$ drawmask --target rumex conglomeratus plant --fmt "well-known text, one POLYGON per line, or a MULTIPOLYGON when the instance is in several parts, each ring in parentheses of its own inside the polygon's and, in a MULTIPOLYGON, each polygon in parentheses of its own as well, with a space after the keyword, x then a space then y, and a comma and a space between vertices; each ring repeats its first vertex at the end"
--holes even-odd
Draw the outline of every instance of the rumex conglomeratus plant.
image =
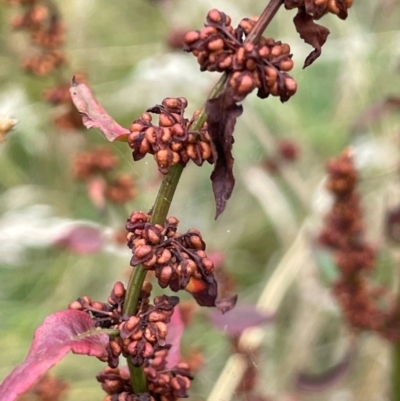
MULTIPOLYGON (((126 129, 113 120, 96 100, 90 88, 80 80, 73 78, 70 94, 85 126, 99 128, 107 140, 128 142, 135 162, 149 154, 153 155, 159 171, 164 175, 156 200, 149 212, 133 211, 126 223, 128 247, 132 250, 131 264, 133 268, 127 287, 117 280, 106 303, 92 300, 86 295, 70 303, 67 310, 49 316, 37 331, 26 361, 6 378, 0 388, 2 399, 12 401, 69 351, 98 357, 108 365, 97 377, 107 395, 106 401, 171 401, 187 396, 193 376, 187 364, 179 361, 174 355, 175 351, 169 342, 168 333, 179 300, 178 296, 158 295, 151 300, 152 285, 145 279, 149 271, 153 272, 161 288, 169 287, 174 293, 183 290, 189 291, 200 306, 216 307, 224 313, 235 306, 236 297, 218 299, 218 284, 214 276, 214 264, 207 254, 205 243, 198 229, 192 228, 182 234, 178 232, 179 220, 175 217, 166 217, 184 167, 192 160, 199 167, 206 161, 215 165, 211 178, 216 206, 216 218, 223 212, 234 188, 232 147, 234 142, 233 133, 237 118, 242 114, 243 107, 239 103, 256 88, 258 97, 278 96, 283 103, 296 93, 297 83, 288 73, 294 66, 290 46, 272 38, 262 36, 264 31, 281 6, 298 9, 293 23, 301 38, 315 48, 305 61, 306 67, 317 59, 329 33, 328 29, 313 22, 330 12, 344 19, 352 2, 343 0, 309 1, 271 0, 259 18, 243 18, 236 29, 232 27, 230 17, 221 11, 214 9, 208 12, 204 29, 188 32, 184 38, 184 50, 196 56, 202 71, 215 71, 223 74, 203 106, 189 118, 183 116, 188 103, 184 97, 169 97, 147 110, 126 129), (37 353, 44 355, 44 362, 37 363, 37 353), (120 359, 126 360, 127 366, 118 367, 120 359), (21 374, 28 378, 21 385, 21 374), (158 123, 153 122, 153 115, 158 115, 158 123)), ((96 155, 86 154, 76 163, 75 174, 82 180, 94 174, 105 173, 112 167, 112 158, 101 158, 98 151, 96 155)), ((119 183, 123 193, 110 189, 109 198, 119 199, 118 193, 125 201, 130 197, 123 191, 130 185, 119 183)), ((36 5, 36 1, 22 2, 26 7, 36 5)))

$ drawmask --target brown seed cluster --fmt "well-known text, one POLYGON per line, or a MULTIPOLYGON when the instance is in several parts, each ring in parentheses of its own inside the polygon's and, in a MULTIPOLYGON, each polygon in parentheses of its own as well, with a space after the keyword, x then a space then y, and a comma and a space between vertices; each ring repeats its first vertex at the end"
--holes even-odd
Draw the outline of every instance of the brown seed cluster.
POLYGON ((338 16, 339 18, 344 19, 346 18, 348 14, 347 10, 352 7, 353 0, 285 0, 284 4, 287 9, 289 9, 305 7, 306 12, 311 15, 313 15, 314 19, 320 19, 324 14, 330 13, 338 16))
POLYGON ((128 369, 107 368, 102 372, 97 375, 97 379, 102 385, 103 390, 109 395, 103 401, 175 401, 179 399, 188 397, 187 391, 190 387, 192 378, 187 363, 180 363, 175 367, 171 369, 166 369, 165 361, 161 368, 154 368, 151 363, 143 369, 145 373, 148 383, 148 393, 140 394, 133 394, 129 373, 128 369))
POLYGON ((118 329, 119 335, 111 338, 107 347, 108 351, 108 367, 97 376, 97 380, 102 383, 103 390, 110 395, 105 399, 121 401, 130 401, 157 400, 174 401, 178 398, 187 396, 187 391, 190 386, 191 375, 187 363, 181 363, 171 369, 167 369, 167 357, 170 346, 166 341, 169 323, 175 307, 179 301, 179 297, 163 295, 154 297, 153 305, 150 303, 151 283, 144 282, 139 298, 137 313, 133 316, 128 317, 123 314, 123 307, 126 293, 126 289, 121 282, 116 282, 106 303, 92 301, 89 297, 85 296, 69 304, 69 309, 80 310, 89 313, 98 327, 118 329), (148 393, 133 395, 128 369, 118 368, 120 354, 130 359, 135 367, 142 366, 148 382, 148 393))
POLYGON ((135 367, 143 366, 147 360, 151 359, 155 367, 162 363, 170 346, 165 342, 168 331, 167 325, 175 307, 179 302, 179 298, 175 296, 171 297, 164 295, 155 297, 153 306, 149 300, 152 287, 148 281, 144 283, 140 296, 140 302, 136 315, 128 317, 123 315, 123 306, 126 292, 125 288, 121 282, 116 282, 107 303, 92 301, 87 295, 69 304, 69 309, 81 310, 89 313, 95 322, 96 326, 104 328, 114 328, 119 330, 119 336, 110 339, 108 346, 108 365, 112 368, 118 367, 120 354, 130 359, 135 367), (156 352, 166 350, 163 358, 157 358, 156 352))
POLYGON ((397 342, 400 338, 400 325, 398 305, 391 297, 387 290, 372 286, 368 281, 368 277, 375 267, 376 259, 376 248, 366 241, 364 237, 364 227, 359 195, 356 188, 358 177, 349 151, 345 151, 336 159, 331 160, 327 165, 328 176, 327 187, 334 197, 334 204, 331 210, 325 218, 325 226, 319 236, 319 242, 333 250, 335 262, 340 272, 340 276, 334 285, 333 291, 350 326, 357 330, 371 330, 376 331, 389 340, 397 342), (386 308, 381 306, 387 304, 386 308))
POLYGON ((64 41, 64 29, 55 6, 53 3, 41 1, 23 1, 9 1, 11 4, 24 6, 24 14, 17 16, 12 22, 13 29, 24 30, 29 33, 31 42, 34 48, 33 53, 23 61, 23 66, 26 71, 39 76, 45 76, 66 63, 66 59, 62 49, 64 41))
POLYGON ((224 72, 229 74, 229 85, 233 90, 237 99, 241 100, 256 88, 258 89, 257 96, 264 99, 270 95, 279 96, 282 102, 286 101, 297 91, 297 85, 294 79, 286 73, 293 68, 292 54, 290 54, 290 46, 270 38, 262 37, 256 45, 244 40, 255 25, 257 18, 246 18, 241 20, 239 25, 235 30, 231 25, 231 18, 222 12, 214 9, 207 14, 207 21, 203 30, 190 31, 184 36, 185 50, 192 53, 196 56, 202 70, 224 72))
POLYGON ((75 158, 73 168, 73 174, 76 179, 82 181, 89 181, 97 176, 103 177, 105 181, 102 195, 111 202, 117 204, 123 204, 135 198, 137 193, 136 188, 132 179, 128 174, 120 174, 116 176, 114 171, 117 166, 118 160, 108 147, 98 147, 93 150, 79 153, 75 158))
POLYGON ((190 126, 199 112, 195 112, 191 120, 185 119, 183 115, 184 111, 187 106, 187 99, 182 98, 167 98, 163 100, 161 104, 147 110, 147 112, 143 113, 140 119, 136 120, 131 124, 130 129, 131 133, 128 138, 128 142, 133 151, 133 157, 135 161, 142 159, 148 153, 153 154, 158 166, 159 171, 163 174, 167 173, 170 167, 178 163, 187 164, 189 160, 193 160, 195 164, 200 166, 206 161, 212 163, 213 159, 210 138, 205 125, 202 129, 195 131, 190 130, 190 126), (159 126, 152 125, 152 117, 150 113, 159 114, 159 126))
POLYGON ((158 224, 154 225, 150 223, 150 215, 146 213, 135 211, 131 215, 127 222, 126 227, 128 231, 128 245, 132 250, 133 255, 131 259, 131 265, 135 266, 141 263, 144 269, 154 271, 159 284, 163 288, 168 286, 174 291, 186 288, 192 278, 199 280, 213 280, 213 275, 214 265, 205 252, 206 245, 203 240, 200 232, 196 229, 190 229, 186 234, 181 234, 177 232, 179 220, 174 217, 169 217, 163 226, 158 224))

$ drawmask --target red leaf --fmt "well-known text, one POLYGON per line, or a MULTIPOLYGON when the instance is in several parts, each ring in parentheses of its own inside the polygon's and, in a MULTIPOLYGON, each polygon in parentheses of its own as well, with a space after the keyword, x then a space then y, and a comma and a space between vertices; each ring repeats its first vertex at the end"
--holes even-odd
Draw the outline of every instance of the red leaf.
POLYGON ((212 184, 216 205, 216 218, 224 211, 226 203, 231 195, 235 182, 233 174, 233 166, 234 160, 231 153, 234 140, 233 133, 237 118, 242 114, 243 108, 236 103, 232 95, 225 90, 222 94, 217 97, 207 101, 206 106, 208 129, 212 142, 213 152, 215 162, 214 169, 211 176, 212 184))
POLYGON ((315 23, 312 15, 308 15, 304 7, 301 8, 299 8, 298 12, 293 20, 297 31, 302 39, 308 44, 314 47, 314 51, 311 52, 307 57, 304 64, 303 68, 305 68, 313 63, 321 54, 321 48, 325 42, 330 32, 327 28, 315 23))
POLYGON ((183 334, 184 329, 184 325, 181 313, 178 307, 175 307, 171 319, 168 325, 168 331, 166 340, 168 344, 171 344, 171 347, 168 352, 167 359, 167 368, 171 368, 177 365, 180 361, 180 348, 181 338, 183 334))
POLYGON ((232 310, 223 315, 219 312, 211 313, 210 318, 211 322, 218 328, 223 331, 232 336, 240 335, 243 331, 251 327, 258 326, 272 321, 273 315, 270 313, 259 311, 254 305, 238 305, 232 310))
POLYGON ((116 140, 121 141, 127 141, 127 136, 131 133, 127 129, 122 127, 109 116, 105 109, 97 102, 91 90, 86 84, 78 82, 73 78, 70 90, 71 97, 74 104, 82 118, 82 121, 87 129, 94 127, 100 129, 103 133, 107 140, 112 141, 116 140))
POLYGON ((104 244, 103 237, 101 232, 98 228, 90 226, 76 225, 67 231, 56 239, 55 238, 54 244, 67 249, 78 254, 89 254, 98 252, 103 249, 104 244))
POLYGON ((13 401, 22 393, 26 391, 39 380, 44 373, 58 362, 70 351, 76 354, 82 354, 99 357, 108 356, 105 347, 109 340, 108 335, 96 332, 93 320, 85 313, 81 311, 71 310, 66 310, 48 316, 36 331, 30 350, 24 362, 19 365, 8 375, 0 386, 0 401, 13 401))

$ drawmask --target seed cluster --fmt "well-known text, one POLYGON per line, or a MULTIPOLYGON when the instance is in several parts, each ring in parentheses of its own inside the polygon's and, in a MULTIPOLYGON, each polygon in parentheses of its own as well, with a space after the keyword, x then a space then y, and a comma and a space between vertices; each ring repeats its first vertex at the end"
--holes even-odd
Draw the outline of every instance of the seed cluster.
POLYGON ((257 96, 264 99, 270 95, 280 97, 281 101, 287 101, 296 91, 297 85, 294 79, 287 74, 293 67, 293 61, 290 52, 290 46, 270 38, 262 37, 257 45, 244 40, 255 25, 257 19, 246 18, 241 20, 239 25, 235 30, 231 25, 231 18, 222 12, 214 9, 208 13, 205 27, 201 30, 187 32, 184 38, 185 50, 194 54, 197 58, 201 70, 224 72, 229 74, 229 84, 239 101, 256 88, 258 89, 257 96))
POLYGON ((111 338, 107 347, 108 353, 107 361, 109 366, 97 376, 97 380, 102 383, 102 387, 109 395, 111 400, 125 401, 146 400, 153 400, 152 395, 160 394, 164 396, 163 400, 173 401, 180 397, 187 397, 186 392, 190 386, 190 376, 188 364, 182 363, 171 369, 166 369, 168 351, 171 346, 166 341, 169 323, 175 307, 179 301, 179 297, 163 295, 154 297, 153 305, 149 302, 152 286, 149 282, 145 282, 140 293, 138 307, 136 315, 128 317, 123 314, 123 307, 126 293, 126 289, 121 282, 116 282, 106 304, 92 300, 85 296, 69 304, 70 309, 81 310, 90 314, 97 327, 119 329, 119 335, 111 338), (118 369, 120 355, 130 359, 135 367, 143 366, 149 384, 148 387, 149 393, 141 395, 134 395, 131 387, 128 370, 118 369))
POLYGON ((335 261, 341 275, 334 285, 333 292, 338 301, 349 324, 357 330, 371 330, 376 331, 389 340, 397 342, 400 338, 400 327, 398 305, 386 290, 379 287, 373 287, 368 281, 368 277, 376 266, 376 252, 375 247, 364 239, 364 226, 359 196, 357 189, 358 176, 353 163, 350 152, 346 151, 336 159, 330 161, 327 167, 328 175, 327 188, 334 197, 334 204, 331 210, 325 218, 325 226, 319 236, 319 242, 333 250, 335 261), (386 309, 381 309, 383 304, 389 305, 386 309))
POLYGON ((25 6, 24 14, 17 16, 12 22, 13 29, 25 30, 29 32, 31 42, 35 47, 35 52, 23 61, 23 66, 26 71, 41 76, 45 76, 66 63, 66 59, 61 48, 64 42, 64 29, 57 12, 54 6, 38 0, 34 1, 18 1, 14 0, 8 2, 15 5, 17 4, 25 6))
POLYGON ((174 291, 186 288, 192 278, 200 280, 213 278, 214 265, 205 252, 206 246, 201 236, 200 232, 196 229, 190 229, 186 234, 178 234, 177 229, 179 221, 174 217, 169 217, 163 226, 157 224, 154 225, 150 223, 150 215, 146 213, 137 211, 132 213, 130 218, 127 222, 126 227, 128 231, 128 245, 132 250, 133 255, 131 261, 132 267, 142 263, 143 268, 147 270, 153 270, 160 286, 164 288, 168 286, 174 291))
POLYGON ((103 401, 175 401, 179 398, 184 398, 188 397, 187 391, 190 387, 190 381, 193 378, 189 372, 187 363, 180 363, 175 367, 171 369, 166 369, 165 364, 160 368, 154 368, 150 363, 144 370, 148 383, 148 393, 140 394, 133 394, 129 373, 128 369, 106 368, 102 372, 97 375, 97 379, 102 385, 103 390, 109 395, 103 401))
POLYGON ((201 166, 204 161, 213 162, 212 151, 210 143, 210 139, 205 125, 202 129, 195 131, 190 130, 190 126, 198 113, 199 112, 195 112, 191 120, 185 119, 183 115, 187 104, 186 98, 167 98, 162 101, 162 104, 149 109, 141 115, 140 119, 136 120, 131 124, 130 129, 131 133, 128 138, 128 142, 133 151, 133 159, 136 161, 141 159, 148 153, 153 154, 158 166, 159 171, 163 174, 167 173, 170 167, 178 163, 187 164, 189 160, 193 160, 195 164, 201 166), (151 113, 159 114, 159 126, 152 125, 152 118, 151 113))
POLYGON ((318 19, 328 13, 336 14, 339 18, 344 19, 347 17, 347 10, 352 6, 353 0, 289 0, 285 0, 284 4, 287 9, 290 9, 304 7, 309 14, 313 15, 314 19, 318 19))

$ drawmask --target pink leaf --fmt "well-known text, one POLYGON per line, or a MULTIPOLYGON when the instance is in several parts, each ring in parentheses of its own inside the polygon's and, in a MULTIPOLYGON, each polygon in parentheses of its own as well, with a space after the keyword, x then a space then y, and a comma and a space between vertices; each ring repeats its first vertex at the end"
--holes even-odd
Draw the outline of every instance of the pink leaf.
POLYGON ((95 98, 90 88, 86 84, 77 82, 74 77, 71 84, 70 92, 72 100, 76 108, 82 117, 82 121, 87 129, 94 127, 100 129, 108 141, 112 141, 116 140, 121 141, 126 141, 130 131, 118 124, 106 111, 98 102, 95 98))
POLYGON ((71 310, 66 310, 48 316, 35 332, 34 338, 29 352, 25 360, 8 375, 0 386, 0 400, 5 401, 13 401, 22 393, 26 391, 40 379, 46 372, 66 355, 70 351, 77 354, 82 354, 99 357, 103 357, 107 355, 105 347, 109 340, 108 335, 97 332, 93 321, 87 314, 81 311, 71 310))
POLYGON ((89 254, 98 252, 104 247, 104 243, 101 231, 97 228, 89 226, 78 225, 71 228, 60 236, 54 241, 54 244, 67 249, 68 250, 80 254, 89 254))
POLYGON ((232 336, 240 335, 245 329, 267 323, 272 322, 273 316, 271 313, 264 312, 257 310, 255 306, 251 305, 237 305, 236 307, 223 315, 219 312, 211 313, 210 318, 211 322, 218 328, 223 331, 232 336))
POLYGON ((181 339, 184 329, 184 325, 181 314, 179 308, 174 308, 174 312, 168 325, 167 343, 172 345, 168 353, 167 360, 167 367, 171 368, 177 365, 180 361, 180 345, 181 339))

